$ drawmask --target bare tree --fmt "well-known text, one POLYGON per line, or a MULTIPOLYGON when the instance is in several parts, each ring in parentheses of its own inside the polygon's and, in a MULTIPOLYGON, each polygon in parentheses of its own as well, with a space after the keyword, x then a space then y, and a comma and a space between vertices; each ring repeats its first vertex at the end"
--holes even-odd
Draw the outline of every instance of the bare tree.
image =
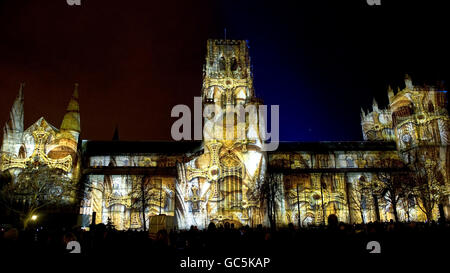
POLYGON ((141 214, 143 226, 144 231, 147 231, 147 224, 146 213, 147 209, 153 206, 158 206, 160 209, 162 205, 162 198, 163 196, 161 183, 156 183, 156 181, 152 179, 148 176, 143 176, 137 179, 133 184, 132 189, 130 194, 131 198, 131 207, 138 211, 141 214))
POLYGON ((414 195, 417 201, 417 205, 422 212, 426 215, 427 221, 433 220, 433 211, 437 204, 441 203, 448 192, 442 172, 440 171, 438 162, 433 161, 429 159, 425 160, 420 160, 417 156, 416 159, 410 166, 412 170, 412 176, 414 183, 414 195))
POLYGON ((422 147, 419 149, 414 149, 403 155, 407 158, 407 165, 411 171, 411 175, 413 188, 413 194, 416 204, 425 215, 428 221, 433 220, 433 211, 437 205, 442 206, 445 198, 449 194, 449 190, 445 183, 445 180, 440 162, 439 149, 435 147, 422 147))
POLYGON ((1 204, 7 209, 18 215, 23 224, 23 228, 26 229, 32 216, 36 214, 38 211, 55 207, 67 205, 77 205, 78 189, 76 186, 76 182, 69 178, 64 171, 46 166, 39 166, 32 168, 26 168, 18 175, 17 179, 4 184, 0 192, 0 196, 1 204))
POLYGON ((411 221, 411 209, 414 205, 415 203, 413 200, 412 202, 410 201, 414 198, 412 194, 413 193, 406 193, 400 198, 399 203, 404 210, 404 211, 406 215, 406 221, 411 221))
POLYGON ((364 211, 374 212, 377 221, 380 221, 379 204, 378 198, 381 196, 382 190, 382 186, 379 182, 374 179, 373 181, 367 181, 363 175, 357 182, 353 184, 350 190, 349 197, 351 204, 359 210, 361 217, 362 222, 365 223, 366 220, 364 216, 364 211))
POLYGON ((261 208, 265 207, 267 215, 271 229, 276 229, 277 217, 277 212, 279 204, 281 201, 281 175, 273 173, 269 173, 262 179, 258 179, 255 184, 255 188, 253 192, 254 196, 260 203, 261 208))
POLYGON ((251 225, 253 228, 254 224, 253 219, 252 215, 253 216, 255 212, 259 217, 259 219, 263 219, 264 215, 263 210, 259 208, 264 205, 264 204, 261 192, 260 191, 261 185, 263 180, 261 179, 257 179, 255 183, 251 183, 247 191, 248 203, 246 206, 251 221, 251 225))
POLYGON ((378 181, 374 180, 367 183, 366 183, 365 187, 366 187, 368 192, 370 193, 373 204, 373 209, 375 213, 376 219, 377 221, 381 221, 380 213, 379 208, 379 199, 382 195, 383 188, 382 184, 378 181))
POLYGON ((369 196, 367 187, 365 187, 361 181, 359 181, 353 184, 352 184, 350 188, 349 197, 351 205, 359 211, 362 223, 365 223, 366 221, 364 214, 367 208, 368 204, 368 196, 369 196))
POLYGON ((403 173, 379 172, 381 173, 377 173, 378 180, 381 182, 380 185, 381 192, 380 194, 392 207, 395 221, 397 222, 399 221, 398 212, 398 205, 400 201, 405 195, 405 191, 407 191, 406 185, 408 180, 406 175, 403 173))
POLYGON ((414 207, 414 179, 412 179, 410 175, 409 175, 403 178, 401 183, 400 185, 401 189, 401 193, 400 200, 401 205, 405 211, 408 222, 409 221, 411 220, 410 208, 414 207))

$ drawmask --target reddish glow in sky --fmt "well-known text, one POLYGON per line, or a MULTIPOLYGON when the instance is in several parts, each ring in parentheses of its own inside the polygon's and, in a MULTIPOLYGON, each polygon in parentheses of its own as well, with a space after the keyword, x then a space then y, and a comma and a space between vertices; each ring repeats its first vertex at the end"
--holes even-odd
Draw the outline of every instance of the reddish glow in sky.
POLYGON ((369 108, 374 95, 382 107, 387 101, 386 84, 401 85, 404 73, 410 73, 416 81, 428 80, 432 82, 448 79, 449 50, 442 38, 448 31, 443 8, 410 1, 395 1, 395 5, 384 0, 381 7, 370 7, 363 1, 326 1, 297 5, 284 1, 269 2, 253 1, 133 1, 81 0, 81 7, 68 6, 64 0, 28 1, 3 0, 0 4, 0 126, 4 124, 21 82, 25 82, 25 124, 26 128, 43 115, 54 126, 59 127, 76 81, 80 84, 80 98, 82 133, 83 139, 111 139, 116 125, 120 126, 120 139, 135 140, 170 139, 170 127, 175 119, 170 117, 171 108, 178 103, 193 105, 193 97, 200 95, 206 40, 210 38, 222 38, 225 26, 229 38, 249 40, 257 95, 263 98, 265 104, 280 104, 280 133, 283 140, 362 140, 359 121, 360 107, 369 108))

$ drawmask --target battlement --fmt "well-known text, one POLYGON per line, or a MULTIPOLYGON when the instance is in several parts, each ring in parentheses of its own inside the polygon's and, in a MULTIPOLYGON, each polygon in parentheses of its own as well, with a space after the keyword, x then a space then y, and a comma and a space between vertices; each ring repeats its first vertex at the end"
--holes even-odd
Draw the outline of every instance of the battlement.
POLYGON ((253 97, 253 83, 249 53, 249 49, 247 41, 243 40, 211 39, 207 41, 207 51, 205 63, 203 71, 203 95, 204 101, 227 102, 247 101, 253 97))
POLYGON ((448 141, 448 117, 446 91, 444 91, 442 86, 438 87, 429 85, 414 85, 410 76, 405 75, 405 87, 402 89, 398 88, 396 93, 390 86, 388 90, 389 106, 385 109, 379 109, 376 101, 374 99, 372 111, 367 113, 361 108, 361 123, 364 140, 375 141, 396 141, 398 149, 402 151, 425 145, 447 145, 448 141))

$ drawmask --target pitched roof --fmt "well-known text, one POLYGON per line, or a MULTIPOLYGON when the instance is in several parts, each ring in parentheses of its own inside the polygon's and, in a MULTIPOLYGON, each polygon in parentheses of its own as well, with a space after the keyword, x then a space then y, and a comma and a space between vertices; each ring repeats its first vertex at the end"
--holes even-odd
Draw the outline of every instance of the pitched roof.
POLYGON ((285 152, 306 151, 324 152, 337 151, 391 151, 389 150, 396 151, 396 146, 394 142, 372 141, 322 141, 320 142, 280 142, 277 150, 269 153, 285 152))
POLYGON ((147 154, 151 153, 170 154, 185 154, 198 152, 203 148, 202 141, 91 141, 83 140, 83 154, 90 156, 95 155, 103 155, 136 154, 147 154))

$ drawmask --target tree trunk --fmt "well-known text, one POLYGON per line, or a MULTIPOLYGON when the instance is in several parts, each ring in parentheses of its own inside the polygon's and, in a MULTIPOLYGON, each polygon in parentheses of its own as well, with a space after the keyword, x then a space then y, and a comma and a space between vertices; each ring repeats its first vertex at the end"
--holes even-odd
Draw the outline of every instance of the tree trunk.
POLYGON ((363 209, 362 208, 360 209, 361 219, 361 220, 364 225, 365 222, 363 209))
POLYGON ((428 223, 429 221, 430 223, 433 219, 432 212, 427 211, 426 215, 428 223))
POLYGON ((432 214, 434 206, 434 205, 431 200, 431 198, 430 197, 430 201, 424 198, 424 202, 425 201, 423 205, 425 209, 425 213, 427 218, 427 221, 430 222, 433 220, 433 216, 432 214))
POLYGON ((350 183, 348 183, 348 176, 346 172, 345 176, 346 190, 347 203, 348 215, 349 223, 352 224, 353 224, 352 213, 352 211, 350 199, 351 192, 350 191, 350 183))
POLYGON ((373 197, 375 209, 376 218, 377 222, 380 222, 380 215, 379 210, 378 199, 376 195, 373 195, 373 197))
POLYGON ((409 223, 410 221, 410 208, 409 199, 407 199, 407 203, 406 212, 408 220, 409 223))
POLYGON ((143 205, 142 213, 143 223, 143 227, 145 233, 147 231, 146 222, 145 212, 145 208, 143 205))
POLYGON ((399 221, 398 217, 397 206, 397 202, 391 202, 391 203, 393 207, 393 211, 395 222, 398 222, 399 221))
MULTIPOLYGON (((277 190, 273 189, 272 194, 272 208, 273 212, 272 210, 273 224, 273 230, 277 229, 276 228, 276 224, 277 220, 276 221, 277 216, 276 205, 276 191, 277 190)), ((275 187, 275 185, 272 186, 275 187)))
POLYGON ((23 221, 23 230, 26 230, 28 226, 30 220, 29 217, 26 217, 23 221))
POLYGON ((268 212, 269 224, 272 229, 273 227, 273 216, 272 211, 273 213, 271 201, 269 198, 268 202, 267 207, 268 205, 268 212))
POLYGON ((146 195, 144 181, 141 181, 141 200, 142 210, 143 224, 144 232, 148 231, 147 230, 146 223, 145 211, 146 207, 146 195))
POLYGON ((363 203, 363 194, 361 193, 360 192, 359 208, 361 216, 361 220, 364 225, 365 222, 364 214, 363 203))
POLYGON ((441 203, 438 204, 439 214, 439 221, 443 223, 444 223, 446 218, 445 219, 444 205, 441 203))

